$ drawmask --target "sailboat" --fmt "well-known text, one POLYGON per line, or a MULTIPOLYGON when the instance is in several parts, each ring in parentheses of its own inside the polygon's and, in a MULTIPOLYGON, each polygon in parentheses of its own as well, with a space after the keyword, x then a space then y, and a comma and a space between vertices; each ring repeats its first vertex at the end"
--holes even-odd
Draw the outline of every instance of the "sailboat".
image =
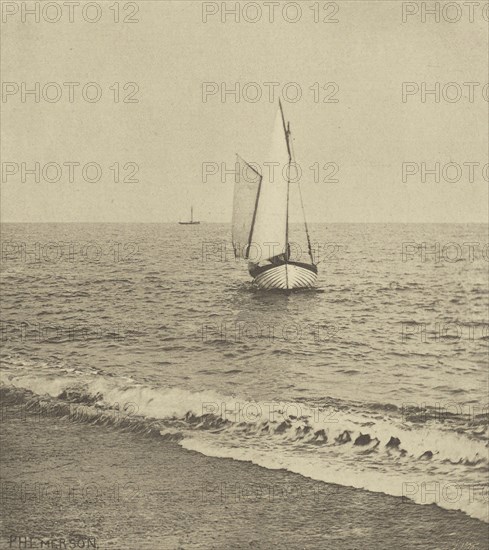
POLYGON ((193 206, 191 206, 191 212, 190 221, 179 221, 179 224, 184 225, 191 225, 200 224, 200 221, 194 221, 193 218, 193 206))
POLYGON ((287 290, 314 287, 317 279, 317 267, 314 261, 306 218, 300 188, 298 181, 291 182, 291 165, 295 166, 291 136, 290 123, 286 124, 282 105, 279 101, 269 161, 279 167, 273 172, 267 169, 267 175, 263 176, 258 168, 246 162, 238 154, 237 159, 238 176, 235 181, 233 206, 232 239, 235 256, 248 261, 248 269, 254 283, 258 288, 268 290, 278 289, 287 290), (291 193, 292 189, 299 200, 303 222, 298 230, 289 223, 292 208, 291 193), (295 237, 291 236, 294 228, 295 237))

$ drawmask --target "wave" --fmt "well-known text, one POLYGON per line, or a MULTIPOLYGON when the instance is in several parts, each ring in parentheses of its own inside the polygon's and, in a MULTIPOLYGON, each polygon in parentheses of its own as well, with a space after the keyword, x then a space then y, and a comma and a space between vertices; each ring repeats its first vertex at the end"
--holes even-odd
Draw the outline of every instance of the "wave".
MULTIPOLYGON (((444 422, 421 417, 421 411, 415 407, 401 411, 395 406, 378 404, 357 406, 336 400, 281 402, 258 402, 220 394, 211 390, 192 392, 184 388, 149 386, 127 378, 107 377, 95 372, 88 376, 79 372, 22 374, 2 374, 0 390, 2 401, 14 404, 23 404, 27 413, 68 418, 73 421, 107 425, 175 441, 185 448, 208 455, 250 461, 269 469, 283 468, 317 480, 400 496, 406 496, 419 503, 432 503, 434 497, 412 489, 414 483, 419 488, 421 483, 453 483, 457 478, 463 487, 487 484, 488 458, 487 413, 460 418, 453 414, 446 417, 444 422)), ((434 500, 441 507, 461 510, 474 517, 487 521, 487 504, 467 489, 465 496, 453 502, 453 498, 434 500)))

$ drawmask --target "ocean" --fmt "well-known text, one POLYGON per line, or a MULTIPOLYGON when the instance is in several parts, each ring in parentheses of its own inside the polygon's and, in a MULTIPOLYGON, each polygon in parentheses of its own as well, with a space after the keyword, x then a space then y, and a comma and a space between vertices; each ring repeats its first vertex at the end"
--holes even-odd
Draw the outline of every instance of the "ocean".
POLYGON ((177 442, 182 447, 208 456, 251 462, 269 470, 286 470, 312 479, 453 510, 488 523, 488 226, 481 224, 310 224, 311 239, 318 264, 318 286, 315 290, 267 293, 253 288, 245 263, 233 259, 229 224, 208 223, 192 226, 173 224, 45 224, 2 224, 2 390, 28 392, 31 411, 36 407, 47 417, 61 410, 87 420, 86 431, 97 418, 117 430, 122 426, 177 442))

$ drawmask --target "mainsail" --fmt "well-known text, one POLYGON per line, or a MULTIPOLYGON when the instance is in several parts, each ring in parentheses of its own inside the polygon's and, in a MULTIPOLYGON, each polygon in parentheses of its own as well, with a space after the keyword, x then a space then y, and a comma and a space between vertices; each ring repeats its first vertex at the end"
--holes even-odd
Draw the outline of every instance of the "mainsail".
POLYGON ((252 236, 252 246, 249 256, 250 260, 257 263, 284 253, 287 241, 287 177, 289 166, 289 156, 281 111, 279 108, 276 117, 271 149, 263 169, 263 177, 252 236))
POLYGON ((254 223, 258 199, 259 198, 262 178, 258 171, 245 161, 238 154, 236 167, 237 173, 235 180, 233 209, 232 230, 232 239, 235 255, 238 258, 248 259, 249 247, 252 239, 254 223))

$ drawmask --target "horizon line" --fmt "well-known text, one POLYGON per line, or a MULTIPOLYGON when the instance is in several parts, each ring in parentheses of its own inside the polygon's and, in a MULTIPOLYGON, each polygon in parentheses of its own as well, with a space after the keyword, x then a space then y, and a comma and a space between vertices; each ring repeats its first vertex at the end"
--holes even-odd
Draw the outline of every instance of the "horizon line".
MULTIPOLYGON (((14 221, 10 220, 4 221, 0 221, 0 225, 9 224, 117 224, 121 225, 126 224, 150 224, 173 225, 179 225, 179 221, 14 221)), ((479 221, 470 220, 472 221, 383 221, 321 221, 309 221, 308 224, 370 224, 388 224, 395 225, 418 224, 484 224, 489 225, 489 220, 479 221)), ((204 224, 209 225, 215 225, 226 224, 231 225, 231 221, 204 221, 200 220, 200 225, 204 224)), ((299 224, 303 222, 297 221, 292 224, 299 224)))

